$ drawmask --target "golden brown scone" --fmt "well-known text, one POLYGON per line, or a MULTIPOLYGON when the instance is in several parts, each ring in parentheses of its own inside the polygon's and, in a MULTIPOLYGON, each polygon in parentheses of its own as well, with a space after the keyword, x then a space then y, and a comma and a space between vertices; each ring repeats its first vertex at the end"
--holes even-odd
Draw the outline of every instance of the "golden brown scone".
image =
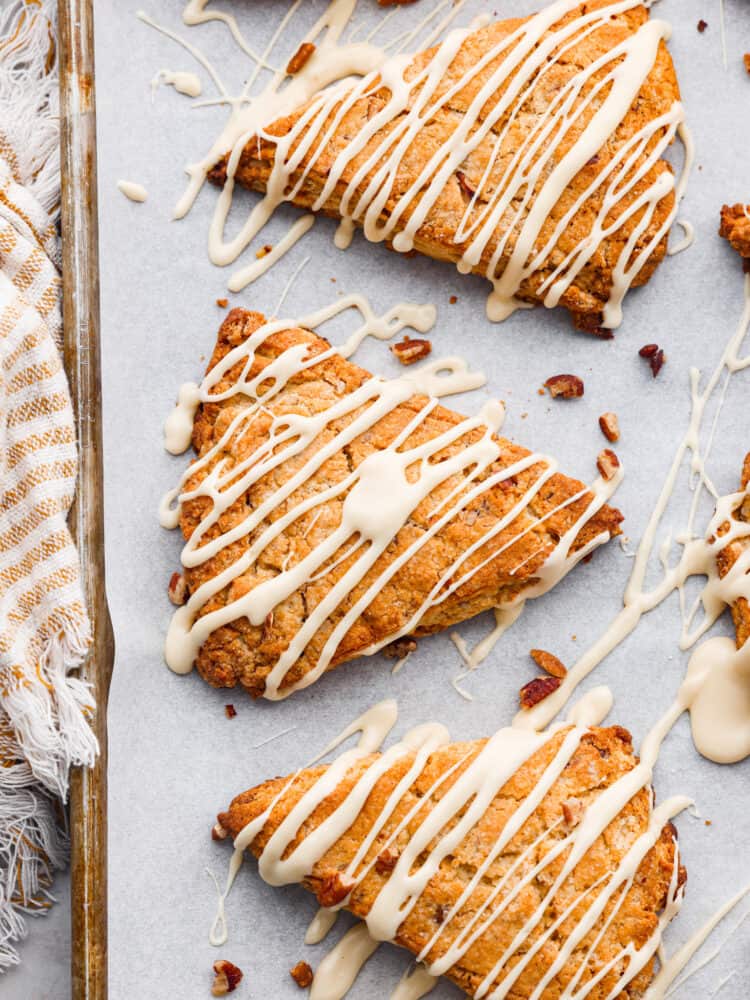
MULTIPOLYGON (((510 118, 507 111, 449 178, 415 234, 414 249, 430 257, 457 263, 469 245, 457 237, 457 229, 475 191, 480 193, 469 218, 473 226, 520 148, 561 89, 576 73, 631 36, 648 18, 647 8, 640 6, 608 17, 604 26, 571 43, 534 86, 493 162, 494 142, 510 118)), ((603 204, 605 184, 599 185, 576 211, 574 206, 600 172, 604 172, 643 126, 669 112, 680 93, 671 56, 662 41, 651 70, 629 112, 561 194, 534 242, 534 252, 542 251, 568 210, 574 213, 553 248, 522 283, 515 297, 533 303, 544 301, 543 283, 570 253, 587 241, 603 204)), ((576 327, 589 332, 600 332, 602 311, 610 296, 617 259, 641 223, 643 210, 629 208, 671 166, 659 158, 607 216, 607 227, 623 215, 623 223, 607 234, 562 296, 560 304, 571 312, 576 327)), ((493 59, 428 119, 399 160, 394 187, 379 216, 380 223, 389 217, 398 198, 409 190, 432 155, 450 140, 481 86, 499 66, 502 56, 493 59)), ((291 200, 308 209, 316 201, 337 157, 362 131, 365 125, 386 106, 391 91, 384 86, 355 101, 325 141, 317 138, 290 177, 289 191, 315 157, 303 185, 291 200)), ((265 127, 263 138, 251 137, 241 153, 234 180, 250 189, 265 191, 275 161, 276 143, 272 137, 286 137, 306 111, 306 107, 265 127)), ((443 94, 497 45, 528 20, 514 18, 486 25, 468 36, 445 72, 436 94, 443 94)), ((520 194, 503 214, 473 271, 485 275, 502 236, 512 230, 493 273, 499 276, 504 271, 534 200, 524 205, 520 194)), ((388 121, 349 163, 321 210, 326 214, 338 218, 342 195, 361 165, 365 164, 385 134, 397 128, 402 116, 388 121)), ((550 169, 569 152, 601 104, 601 92, 564 135, 534 192, 539 191, 550 169)), ((630 261, 654 240, 674 208, 674 193, 670 191, 658 204, 650 222, 636 238, 630 261)), ((655 245, 632 285, 645 284, 666 253, 666 233, 655 245)), ((607 0, 589 0, 553 25, 550 32, 587 12, 606 6, 607 0)), ((405 74, 411 80, 433 59, 436 48, 417 54, 405 74)), ((510 85, 507 80, 493 94, 478 116, 482 123, 510 85)), ((354 206, 376 172, 373 167, 359 182, 349 206, 354 206)), ((217 164, 209 176, 220 185, 225 179, 228 153, 217 164)), ((419 202, 415 197, 404 211, 394 232, 401 232, 419 202)), ((664 131, 659 128, 636 162, 643 165, 664 131)), ((594 72, 590 86, 598 84, 612 66, 594 72)), ((333 122, 336 105, 320 134, 333 122)), ((589 93, 589 84, 582 87, 580 100, 589 93)), ((292 142, 291 155, 302 139, 292 142)), ((307 138, 308 126, 299 135, 307 138)))
MULTIPOLYGON (((438 631, 515 597, 538 581, 539 571, 561 539, 584 515, 593 496, 582 483, 555 472, 499 534, 482 544, 463 566, 461 572, 477 571, 447 598, 429 608, 413 634, 420 635, 438 631), (491 559, 487 559, 509 541, 508 549, 491 559)), ((542 472, 538 463, 484 491, 433 536, 390 579, 346 633, 329 666, 336 666, 404 629, 453 562, 518 504, 542 472)), ((265 679, 313 609, 351 566, 355 556, 350 556, 278 604, 264 626, 255 626, 244 616, 211 632, 195 661, 202 676, 215 687, 243 686, 254 698, 264 693, 265 679)), ((189 475, 184 488, 194 490, 220 459, 234 466, 267 441, 272 415, 287 413, 310 415, 334 405, 372 376, 335 353, 293 376, 242 435, 189 475)), ((346 478, 367 456, 388 446, 428 401, 416 395, 393 410, 328 460, 254 531, 239 538, 197 566, 184 570, 190 594, 237 561, 266 527, 306 497, 346 478)), ((260 583, 297 564, 334 531, 340 521, 346 491, 296 519, 242 572, 202 607, 199 617, 248 593, 260 583)), ((463 476, 453 475, 436 488, 417 507, 370 570, 324 622, 285 677, 282 690, 305 676, 318 662, 322 648, 337 623, 391 563, 428 528, 434 505, 463 483, 463 476)), ((301 464, 362 412, 362 408, 335 420, 297 458, 286 460, 239 496, 204 537, 209 540, 227 532, 291 478, 301 464)), ((236 393, 223 401, 203 404, 195 417, 193 443, 199 456, 205 456, 250 399, 236 393)), ((305 329, 288 329, 268 336, 255 351, 251 378, 291 346, 308 343, 311 356, 327 349, 328 343, 305 329)), ((235 308, 224 320, 208 371, 262 325, 262 315, 235 308)), ((570 550, 574 553, 586 545, 618 534, 622 515, 606 504, 584 523, 570 550)), ((463 417, 438 405, 407 438, 403 446, 414 447, 459 424, 463 417)), ((213 505, 204 495, 183 502, 180 522, 185 539, 190 538, 213 505)), ((495 438, 502 448, 500 459, 476 478, 478 483, 531 453, 506 439, 495 438)), ((439 462, 481 437, 483 430, 471 430, 435 457, 439 462)), ((210 391, 215 395, 233 387, 242 368, 241 360, 210 391)))
POLYGON ((740 203, 730 206, 725 204, 721 210, 721 221, 718 235, 728 240, 733 249, 737 251, 743 259, 750 259, 750 205, 746 206, 740 203))
MULTIPOLYGON (((731 612, 735 626, 737 649, 741 648, 750 637, 750 603, 745 597, 739 597, 731 607, 731 612)), ((717 561, 720 577, 725 577, 741 554, 750 546, 750 533, 746 536, 737 538, 718 553, 717 561)), ((750 452, 744 458, 740 487, 741 490, 747 491, 750 484, 750 452)), ((750 496, 746 496, 744 501, 734 514, 735 518, 742 521, 750 522, 750 496)))
MULTIPOLYGON (((492 906, 511 894, 520 881, 579 824, 592 804, 636 763, 629 733, 619 726, 589 729, 539 804, 496 857, 426 955, 427 963, 435 962, 447 950, 503 877, 508 879, 492 906)), ((582 964, 581 988, 611 960, 613 967, 586 996, 591 1000, 605 1000, 626 968, 623 948, 644 946, 655 930, 675 873, 678 886, 684 884, 687 875, 676 859, 676 830, 668 823, 643 859, 619 908, 614 905, 622 890, 612 892, 601 917, 577 944, 565 965, 541 993, 542 1000, 557 999, 582 964)), ((560 731, 528 758, 493 798, 482 816, 441 862, 397 932, 394 941, 417 955, 424 949, 525 800, 536 789, 542 773, 559 750, 567 731, 560 731)), ((547 903, 542 917, 492 981, 494 987, 575 900, 580 901, 537 952, 508 994, 515 1000, 528 1000, 602 886, 582 901, 582 894, 613 872, 639 836, 648 829, 651 812, 651 790, 643 787, 605 827, 547 903)), ((353 886, 345 908, 364 919, 393 873, 394 864, 429 812, 466 770, 487 741, 451 743, 433 752, 421 773, 398 802, 345 887, 353 886), (393 841, 392 834, 420 798, 425 803, 393 841), (435 798, 431 798, 435 781, 453 768, 435 798)), ((558 857, 547 862, 445 975, 471 996, 539 906, 562 869, 571 847, 567 844, 558 857)), ((414 760, 414 751, 379 778, 349 829, 327 849, 301 881, 323 904, 330 905, 344 872, 374 826, 391 794, 414 760)), ((246 825, 271 809, 265 824, 249 846, 257 858, 293 807, 327 770, 323 766, 303 770, 291 785, 288 778, 275 778, 236 797, 227 811, 218 815, 218 833, 236 838, 246 825)), ((371 755, 353 764, 336 787, 307 817, 284 851, 285 859, 340 805, 378 755, 371 755)), ((653 975, 653 958, 617 996, 630 999, 641 998, 653 975)))

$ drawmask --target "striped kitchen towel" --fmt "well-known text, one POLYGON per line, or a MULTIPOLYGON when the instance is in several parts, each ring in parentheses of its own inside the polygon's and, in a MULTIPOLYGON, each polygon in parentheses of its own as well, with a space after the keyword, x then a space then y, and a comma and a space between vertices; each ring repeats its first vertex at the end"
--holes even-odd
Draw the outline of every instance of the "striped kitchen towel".
POLYGON ((49 892, 54 870, 65 863, 67 841, 63 808, 71 764, 93 762, 98 747, 87 721, 93 707, 87 686, 70 674, 81 662, 89 641, 89 625, 82 596, 78 559, 66 523, 75 485, 77 462, 72 406, 61 358, 61 312, 57 218, 59 207, 59 134, 53 8, 51 0, 13 0, 0 7, 0 971, 19 961, 15 943, 26 934, 25 915, 44 912, 53 900, 49 892))

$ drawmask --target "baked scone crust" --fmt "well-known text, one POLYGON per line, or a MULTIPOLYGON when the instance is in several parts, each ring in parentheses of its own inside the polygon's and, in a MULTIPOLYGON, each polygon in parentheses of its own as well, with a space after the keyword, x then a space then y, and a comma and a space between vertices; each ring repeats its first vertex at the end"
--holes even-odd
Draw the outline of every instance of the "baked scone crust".
MULTIPOLYGON (((477 908, 518 857, 547 829, 548 835, 534 851, 525 872, 544 856, 556 839, 569 833, 564 807, 573 800, 585 809, 636 763, 629 733, 619 726, 590 729, 542 801, 495 860, 426 958, 429 963, 441 956, 477 908)), ((481 864, 521 801, 529 795, 559 748, 566 731, 561 731, 525 762, 502 788, 478 823, 441 864, 401 926, 394 941, 419 955, 481 864)), ((643 860, 619 910, 597 946, 580 986, 631 942, 636 948, 644 945, 656 927, 675 874, 676 830, 668 824, 643 860)), ((616 867, 633 843, 648 828, 651 811, 651 789, 643 788, 630 800, 589 849, 552 899, 541 922, 523 944, 524 953, 579 895, 616 867)), ((365 917, 390 875, 387 870, 365 867, 377 857, 405 814, 451 767, 460 764, 441 788, 442 797, 486 743, 482 740, 469 743, 451 743, 435 751, 370 848, 359 871, 365 872, 350 894, 346 908, 359 917, 365 917)), ((567 851, 544 868, 445 975, 471 996, 537 907, 563 866, 567 851)), ((269 818, 249 848, 259 857, 273 833, 303 795, 327 769, 323 766, 303 770, 288 788, 289 778, 276 778, 239 795, 217 820, 233 839, 251 822, 270 809, 269 818)), ((379 779, 350 829, 326 851, 302 883, 319 898, 328 882, 345 870, 368 834, 388 798, 413 761, 413 755, 400 761, 379 779)), ((516 1000, 528 999, 582 913, 575 909, 525 969, 509 995, 516 1000)), ((377 754, 357 761, 331 794, 320 803, 301 827, 284 856, 290 853, 340 805, 377 754)), ((580 943, 560 974, 542 992, 543 1000, 559 997, 603 925, 599 921, 580 943)), ((640 999, 653 976, 653 958, 618 996, 640 999)), ((623 960, 586 995, 592 1000, 605 1000, 625 968, 623 960)), ((399 851, 412 835, 412 826, 406 827, 390 850, 399 851)), ((686 882, 685 869, 677 867, 677 884, 686 882)), ((502 971, 506 973, 520 957, 517 952, 502 971)), ((605 920, 613 912, 612 899, 604 910, 605 920)))
MULTIPOLYGON (((560 220, 624 146, 645 125, 668 113, 680 94, 673 61, 662 41, 652 68, 635 101, 615 131, 562 194, 534 244, 536 252, 545 246, 560 220)), ((612 16, 604 27, 579 40, 549 69, 522 108, 522 124, 511 129, 490 172, 487 192, 497 185, 520 142, 542 115, 561 87, 578 71, 633 34, 648 18, 647 8, 641 6, 612 16)), ((455 240, 457 228, 490 160, 495 139, 507 117, 507 113, 450 178, 415 234, 414 248, 427 256, 456 263, 469 245, 455 240)), ((596 331, 614 283, 614 268, 644 214, 639 209, 603 240, 592 257, 564 293, 559 304, 570 310, 579 329, 596 331)), ((431 155, 450 138, 475 95, 500 62, 499 57, 479 73, 423 126, 399 163, 394 190, 380 214, 381 223, 390 216, 397 198, 410 188, 431 155)), ((356 101, 324 145, 317 138, 313 148, 316 160, 294 202, 309 209, 320 193, 337 156, 387 102, 389 91, 383 87, 356 101)), ((544 301, 543 284, 564 258, 590 236, 593 222, 603 205, 603 186, 591 193, 564 230, 553 251, 521 285, 515 297, 533 303, 544 301)), ((310 105, 265 127, 263 137, 252 136, 243 149, 234 176, 239 185, 264 192, 275 160, 276 144, 272 137, 287 135, 310 105)), ((442 94, 496 45, 528 20, 515 18, 489 24, 468 36, 445 73, 437 93, 442 94)), ((397 124, 391 121, 349 164, 321 211, 338 218, 341 197, 360 166, 368 161, 378 139, 397 124)), ((671 166, 663 159, 657 160, 607 217, 607 226, 627 210, 671 166)), ((631 260, 660 232, 674 207, 674 191, 670 191, 658 204, 649 225, 637 236, 631 260)), ((511 225, 515 204, 506 212, 473 271, 484 275, 501 236, 511 225)), ((562 139, 554 158, 557 163, 571 148, 601 102, 596 101, 562 139)), ((631 285, 645 285, 665 255, 668 237, 663 235, 631 285)), ((416 55, 405 76, 411 80, 433 58, 435 48, 416 55)), ((587 11, 606 6, 607 0, 590 0, 554 24, 554 29, 587 11)), ((520 225, 516 223, 495 271, 501 274, 515 247, 520 225)), ((217 184, 225 183, 228 152, 209 175, 217 184)), ((289 178, 293 186, 312 160, 309 152, 289 178)), ((480 123, 506 90, 502 85, 479 116, 480 123)), ((354 205, 376 171, 372 168, 357 185, 354 205)), ((396 230, 400 231, 418 202, 415 198, 396 230)), ((606 68, 592 75, 592 87, 607 72, 606 68)), ((650 142, 638 162, 644 161, 653 146, 650 142)), ((481 194, 480 205, 488 200, 481 194)), ((325 125, 333 121, 333 111, 325 125)))
MULTIPOLYGON (((537 574, 562 537, 582 516, 594 497, 583 484, 556 472, 503 532, 477 550, 465 567, 469 570, 525 528, 529 531, 477 572, 443 602, 428 609, 414 635, 438 631, 518 596, 538 579, 537 574)), ((543 469, 538 464, 486 490, 422 547, 412 559, 395 574, 343 638, 330 667, 357 656, 405 627, 448 566, 517 504, 543 469)), ((309 613, 352 563, 352 556, 278 605, 264 627, 253 626, 245 616, 212 632, 198 653, 196 667, 208 683, 221 688, 240 684, 256 697, 263 694, 266 678, 309 613)), ((372 376, 334 352, 323 361, 293 376, 241 439, 187 476, 185 490, 195 489, 219 460, 235 465, 267 439, 272 413, 315 413, 344 397, 372 376)), ((296 520, 262 552, 260 560, 202 607, 200 616, 242 596, 263 580, 280 572, 288 559, 292 566, 330 534, 340 521, 342 499, 335 498, 296 520)), ((413 396, 328 461, 271 514, 271 522, 310 493, 342 479, 369 454, 387 446, 427 402, 426 397, 413 396)), ((283 688, 296 683, 316 664, 321 650, 334 625, 380 574, 425 528, 436 502, 462 481, 453 476, 421 502, 387 550, 315 636, 284 679, 283 688)), ((334 421, 296 460, 284 462, 271 476, 263 477, 228 508, 205 536, 205 541, 227 532, 280 487, 312 453, 355 416, 357 412, 334 421)), ((240 409, 251 404, 249 398, 236 393, 223 401, 202 403, 194 420, 193 444, 200 458, 215 445, 240 409)), ((256 348, 252 376, 293 345, 309 344, 311 354, 324 352, 330 345, 312 332, 296 328, 272 334, 256 348)), ((208 371, 263 324, 262 315, 235 308, 222 324, 208 371)), ((214 577, 245 553, 266 523, 255 532, 231 543, 199 565, 184 569, 189 593, 214 577)), ((589 518, 572 545, 575 553, 594 540, 619 534, 620 512, 605 505, 589 518)), ((461 415, 438 405, 407 439, 404 445, 410 447, 461 423, 461 415)), ((211 499, 200 495, 181 504, 180 526, 188 540, 211 508, 211 499)), ((503 438, 497 438, 503 454, 477 481, 528 456, 530 452, 503 438)), ((211 389, 214 395, 234 386, 243 364, 239 362, 211 389)), ((479 430, 466 434, 435 458, 446 457, 483 434, 479 430)))

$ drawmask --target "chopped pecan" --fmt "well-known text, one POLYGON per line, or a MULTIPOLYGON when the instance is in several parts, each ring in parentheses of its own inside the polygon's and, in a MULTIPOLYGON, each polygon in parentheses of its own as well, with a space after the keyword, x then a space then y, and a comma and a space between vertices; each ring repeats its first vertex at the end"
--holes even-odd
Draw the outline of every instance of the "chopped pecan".
POLYGON ((399 361, 404 365, 409 365, 425 358, 431 353, 432 348, 431 341, 424 339, 411 339, 406 335, 403 340, 390 346, 390 350, 399 361))
POLYGON ((530 655, 541 669, 551 676, 562 679, 566 676, 567 670, 563 663, 555 656, 550 652, 540 649, 530 649, 530 655))
POLYGON ((704 33, 708 27, 708 23, 704 19, 700 19, 697 25, 697 29, 699 33, 704 33))
POLYGON ((613 412, 609 411, 602 414, 599 418, 599 425, 602 432, 609 442, 617 442, 620 436, 619 429, 619 423, 617 415, 613 412))
POLYGON ((377 873, 381 875, 387 875, 391 873, 397 864, 399 855, 395 850, 387 849, 377 856, 374 867, 377 873))
POLYGON ((747 73, 750 74, 750 52, 744 54, 743 59, 744 66, 747 73))
POLYGON ((601 475, 605 480, 609 481, 615 476, 616 472, 620 465, 617 455, 610 449, 603 449, 599 454, 597 458, 597 467, 601 475))
POLYGON ((650 365, 653 377, 656 378, 660 371, 666 361, 666 356, 663 349, 659 349, 649 360, 650 365))
POLYGON ((312 56, 316 49, 315 43, 307 42, 303 42, 289 61, 286 68, 286 74, 291 75, 297 74, 307 63, 312 56))
POLYGON ((544 384, 553 398, 561 397, 565 399, 572 398, 581 398, 584 394, 584 383, 579 377, 571 374, 558 374, 547 379, 544 384))
POLYGON ((313 983, 313 971, 309 963, 300 960, 290 971, 291 977, 300 988, 307 988, 313 983))
POLYGON ((561 683, 561 679, 551 676, 537 677, 521 688, 520 693, 520 703, 522 708, 527 710, 532 708, 557 690, 561 683))
POLYGON ((455 295, 451 295, 449 298, 449 304, 456 304, 459 298, 455 295))
POLYGON ((567 826, 572 828, 578 825, 582 817, 584 809, 583 804, 577 797, 572 797, 562 802, 562 808, 564 820, 567 826))
POLYGON ((238 714, 233 704, 225 704, 225 713, 228 719, 232 719, 238 714))
POLYGON ((171 575, 168 587, 168 595, 171 602, 177 606, 181 606, 186 603, 188 595, 187 582, 185 578, 182 574, 176 572, 171 575))
POLYGON ((228 308, 228 298, 220 298, 216 300, 216 305, 221 308, 228 308))
POLYGON ((234 991, 243 978, 243 973, 237 966, 226 960, 219 960, 213 964, 215 976, 211 991, 213 996, 224 996, 234 991))
POLYGON ((721 210, 721 222, 718 235, 728 240, 731 246, 744 258, 750 258, 750 205, 746 206, 739 203, 732 206, 724 205, 721 210))
POLYGON ((409 636, 405 636, 385 646, 382 651, 387 658, 399 660, 412 653, 417 649, 417 641, 409 636))
POLYGON ((657 353, 659 349, 658 345, 654 343, 650 343, 643 346, 638 352, 640 357, 648 359, 652 357, 657 353))
POLYGON ((229 832, 221 824, 217 822, 212 828, 211 833, 212 840, 217 841, 221 841, 227 838, 229 832))
POLYGON ((256 251, 256 258, 261 259, 266 256, 272 251, 273 247, 269 244, 265 244, 264 246, 256 251))
POLYGON ((471 198, 475 193, 475 189, 469 183, 466 174, 461 171, 456 171, 456 177, 463 192, 471 198))
POLYGON ((262 641, 266 642, 272 633, 274 621, 274 613, 272 609, 267 615, 264 621, 262 632, 262 641))
POLYGON ((318 903, 324 907, 332 907, 337 905, 343 901, 349 894, 356 883, 355 881, 345 874, 337 872, 325 878, 317 895, 318 903))

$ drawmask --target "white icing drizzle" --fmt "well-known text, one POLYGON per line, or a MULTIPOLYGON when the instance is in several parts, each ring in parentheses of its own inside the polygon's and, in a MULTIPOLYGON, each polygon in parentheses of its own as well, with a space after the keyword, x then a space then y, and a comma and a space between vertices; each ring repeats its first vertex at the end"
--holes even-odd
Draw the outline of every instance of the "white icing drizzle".
POLYGON ((309 230, 315 222, 315 216, 307 213, 294 223, 283 237, 268 254, 234 273, 230 278, 227 288, 234 292, 240 291, 262 275, 294 246, 309 230))
POLYGON ((324 958, 315 974, 310 994, 310 1000, 342 1000, 353 984, 361 969, 380 944, 371 937, 365 924, 358 923, 351 927, 346 933, 324 958))
POLYGON ((476 644, 473 649, 469 650, 463 637, 457 632, 450 633, 450 637, 457 649, 467 669, 456 676, 452 682, 455 689, 467 700, 473 700, 471 695, 460 687, 460 682, 484 662, 501 638, 520 616, 525 606, 525 601, 519 601, 515 606, 494 609, 495 626, 487 636, 476 644))
MULTIPOLYGON (((639 948, 630 943, 583 985, 579 982, 597 945, 622 904, 643 858, 656 842, 665 823, 691 803, 685 797, 675 797, 652 810, 648 826, 615 867, 580 895, 531 945, 527 944, 561 886, 615 817, 640 790, 649 786, 662 742, 681 712, 673 705, 644 740, 638 764, 599 794, 567 836, 552 841, 548 850, 528 872, 530 853, 547 839, 547 830, 517 858, 480 906, 462 921, 461 930, 440 957, 394 994, 402 998, 422 996, 433 983, 431 978, 447 972, 503 913, 524 886, 564 855, 562 866, 543 883, 548 891, 474 995, 504 998, 537 953, 586 900, 587 905, 532 992, 529 1000, 538 1000, 547 985, 569 961, 576 947, 601 922, 602 926, 561 996, 566 999, 586 997, 595 984, 615 968, 623 969, 610 995, 618 995, 656 953, 664 929, 681 904, 682 890, 678 885, 679 858, 677 851, 666 906, 651 937, 639 948), (493 987, 516 953, 522 956, 493 987)), ((531 791, 518 804, 467 885, 417 959, 423 962, 464 906, 495 859, 541 803, 579 747, 590 726, 599 724, 611 705, 611 694, 598 688, 577 705, 569 722, 544 734, 513 728, 503 729, 490 738, 467 766, 463 757, 436 780, 382 844, 385 851, 408 826, 411 835, 358 932, 346 934, 317 973, 312 996, 339 1000, 379 941, 392 940, 444 858, 470 833, 499 791, 525 761, 565 728, 559 748, 531 791), (463 767, 451 786, 442 788, 463 767)), ((388 823, 403 796, 423 770, 431 753, 449 738, 444 728, 431 725, 419 727, 373 760, 333 812, 290 851, 296 833, 361 755, 375 750, 395 722, 395 709, 391 703, 376 707, 346 728, 325 753, 356 732, 362 733, 359 745, 335 760, 278 825, 260 855, 259 870, 264 879, 275 886, 300 881, 354 822, 378 779, 406 755, 414 756, 403 777, 388 798, 344 874, 361 881, 371 865, 362 862, 388 823)), ((278 801, 295 780, 293 776, 265 812, 245 827, 236 838, 227 890, 248 848, 263 828, 278 801)))
MULTIPOLYGON (((321 210, 356 157, 382 129, 382 137, 345 185, 339 207, 343 219, 336 245, 347 246, 354 222, 361 225, 368 240, 390 240, 397 251, 411 251, 417 231, 445 186, 506 112, 509 117, 495 141, 494 151, 478 191, 474 193, 457 229, 455 243, 469 243, 457 264, 460 271, 480 270, 494 285, 487 307, 489 319, 502 320, 521 305, 516 296, 526 278, 547 260, 572 219, 593 192, 604 189, 603 204, 589 235, 568 254, 542 286, 547 307, 555 306, 603 241, 637 213, 643 212, 615 265, 613 286, 603 313, 603 326, 618 327, 625 293, 673 222, 686 185, 694 153, 680 101, 655 121, 647 122, 597 176, 558 223, 543 248, 536 249, 541 231, 571 180, 595 156, 626 115, 653 66, 660 42, 670 36, 668 24, 654 18, 568 81, 531 130, 495 189, 486 192, 486 203, 477 214, 477 201, 504 139, 539 80, 572 45, 607 23, 609 17, 636 8, 642 0, 621 0, 589 12, 585 7, 568 23, 557 23, 579 7, 579 0, 556 0, 495 46, 442 94, 439 89, 445 73, 473 28, 452 30, 423 69, 407 82, 403 76, 411 60, 399 54, 376 66, 356 84, 346 81, 317 95, 286 136, 269 136, 256 119, 235 140, 228 163, 227 179, 211 229, 210 254, 214 263, 228 263, 260 231, 280 202, 294 200, 336 127, 354 103, 382 85, 390 92, 386 103, 326 165, 326 182, 312 209, 321 210), (437 150, 412 186, 400 194, 393 188, 400 160, 426 122, 493 62, 499 63, 476 95, 451 137, 437 150), (234 186, 234 174, 246 143, 257 134, 276 143, 274 163, 264 194, 239 234, 225 243, 222 236, 234 186), (679 181, 667 170, 626 209, 622 204, 678 134, 684 140, 685 162, 679 181), (675 206, 646 247, 634 252, 662 199, 675 191, 675 206), (566 155, 557 155, 561 142, 595 98, 602 102, 566 155), (515 246, 502 272, 497 269, 511 233, 520 226, 515 246), (483 121, 478 116, 494 93, 505 85, 507 90, 483 121), (521 203, 495 247, 495 233, 511 206, 521 203), (389 197, 393 203, 386 221, 380 216, 389 197), (590 84, 595 74, 607 68, 604 80, 590 84), (373 176, 364 191, 358 190, 370 172, 373 176)), ((279 117, 264 110, 263 123, 279 117)))
MULTIPOLYGON (((726 608, 741 596, 750 597, 750 553, 744 551, 724 578, 719 575, 716 555, 729 543, 750 533, 748 524, 732 517, 747 495, 741 492, 719 497, 704 468, 709 448, 704 452, 700 444, 706 407, 723 378, 724 385, 708 440, 710 446, 729 377, 749 367, 750 358, 739 355, 750 326, 750 276, 745 277, 745 304, 739 324, 724 349, 717 367, 700 391, 700 372, 691 368, 691 415, 688 428, 678 447, 640 544, 624 597, 624 608, 567 674, 559 689, 535 707, 518 715, 515 724, 542 730, 566 702, 580 682, 618 645, 635 629, 643 615, 656 607, 675 590, 679 590, 683 612, 680 648, 689 649, 709 630, 726 608), (662 580, 651 590, 644 588, 647 570, 656 546, 657 534, 687 455, 695 482, 693 500, 685 529, 675 537, 683 552, 674 567, 664 561, 662 580), (702 488, 716 497, 716 510, 705 532, 698 536, 693 527, 702 488), (683 589, 687 579, 698 575, 707 578, 695 607, 685 612, 683 589), (692 625, 698 608, 703 608, 703 620, 696 626, 692 625), (728 525, 725 534, 718 530, 728 525)), ((750 643, 738 651, 729 640, 712 639, 694 651, 686 682, 700 680, 689 704, 695 740, 701 752, 717 762, 735 761, 750 754, 750 643)))
MULTIPOLYGON (((350 295, 300 323, 311 329, 345 309, 357 307, 365 321, 343 346, 307 358, 307 345, 293 345, 250 380, 255 349, 272 334, 299 324, 279 319, 264 324, 211 370, 200 386, 189 384, 180 389, 178 405, 166 424, 166 448, 174 454, 188 446, 196 407, 203 401, 227 399, 239 392, 253 402, 234 417, 218 441, 184 472, 179 486, 166 495, 161 508, 161 524, 176 527, 182 501, 205 495, 211 506, 182 550, 183 566, 196 567, 256 529, 327 460, 417 393, 430 399, 388 446, 369 455, 342 481, 304 499, 267 526, 244 553, 220 573, 203 583, 174 614, 167 636, 165 656, 170 667, 181 674, 190 671, 201 645, 215 629, 244 616, 254 625, 262 625, 275 608, 308 583, 319 578, 356 552, 357 558, 308 615, 265 679, 264 696, 274 701, 313 683, 328 667, 345 634, 392 577, 471 502, 505 480, 528 469, 540 470, 520 500, 450 564, 403 628, 363 650, 367 656, 416 629, 429 609, 439 604, 541 522, 588 494, 585 488, 519 531, 472 566, 468 560, 527 511, 531 501, 557 469, 556 460, 535 452, 479 480, 500 457, 501 448, 494 436, 504 420, 501 404, 490 401, 475 418, 467 418, 425 443, 408 448, 404 444, 444 396, 482 386, 485 377, 471 372, 460 358, 440 358, 389 380, 374 377, 314 415, 274 415, 268 435, 249 457, 225 470, 219 457, 230 441, 241 435, 292 377, 336 352, 347 358, 367 334, 386 339, 410 324, 421 330, 434 323, 434 309, 401 304, 377 319, 362 298, 350 295), (213 611, 199 615, 206 602, 252 566, 268 545, 293 522, 336 497, 344 497, 340 524, 303 558, 213 611), (288 673, 320 629, 384 553, 417 506, 453 476, 462 480, 431 512, 431 524, 392 560, 334 626, 314 665, 295 683, 284 683, 288 673), (205 537, 226 510, 260 478, 303 452, 335 419, 354 413, 358 414, 319 449, 265 501, 252 509, 237 525, 209 540, 205 537), (478 429, 482 435, 439 463, 430 458, 478 429), (220 393, 213 390, 226 373, 241 362, 243 370, 234 385, 220 393), (188 491, 185 484, 201 467, 210 469, 200 484, 188 491), (419 475, 413 482, 405 472, 418 467, 419 475)), ((521 595, 510 600, 508 607, 548 591, 593 548, 609 539, 606 531, 576 550, 572 548, 582 528, 611 495, 622 477, 618 477, 594 482, 585 508, 556 544, 521 595)))
POLYGON ((191 97, 198 97, 202 92, 202 85, 200 79, 196 74, 186 71, 172 71, 165 69, 160 69, 151 82, 152 94, 156 92, 160 85, 172 86, 179 93, 191 97))
POLYGON ((390 1000, 418 1000, 431 992, 438 982, 438 978, 431 975, 421 964, 417 964, 404 975, 391 995, 390 1000))
POLYGON ((690 248, 695 243, 695 232, 693 224, 687 220, 676 220, 675 224, 683 230, 683 239, 669 246, 668 253, 670 256, 674 256, 690 248))
POLYGON ((135 182, 124 180, 117 180, 117 189, 131 201, 138 203, 142 203, 147 200, 148 194, 144 186, 135 182))

